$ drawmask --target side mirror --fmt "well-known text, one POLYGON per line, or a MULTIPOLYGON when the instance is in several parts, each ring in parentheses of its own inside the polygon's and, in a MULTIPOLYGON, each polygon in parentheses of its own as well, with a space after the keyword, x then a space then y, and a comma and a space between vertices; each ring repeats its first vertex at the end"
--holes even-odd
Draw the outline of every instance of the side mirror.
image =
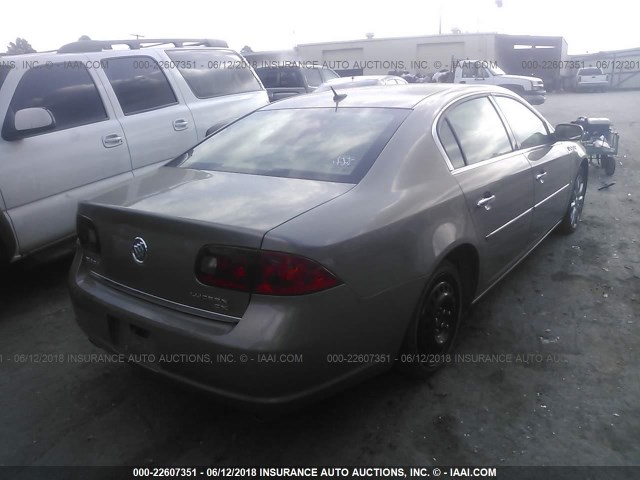
POLYGON ((582 126, 575 124, 558 124, 555 128, 555 136, 557 140, 564 141, 578 141, 582 138, 583 130, 582 126))
POLYGON ((7 140, 17 140, 35 134, 54 129, 56 124, 53 114, 47 109, 39 107, 34 107, 18 110, 13 117, 13 122, 8 118, 3 129, 3 137, 7 140))

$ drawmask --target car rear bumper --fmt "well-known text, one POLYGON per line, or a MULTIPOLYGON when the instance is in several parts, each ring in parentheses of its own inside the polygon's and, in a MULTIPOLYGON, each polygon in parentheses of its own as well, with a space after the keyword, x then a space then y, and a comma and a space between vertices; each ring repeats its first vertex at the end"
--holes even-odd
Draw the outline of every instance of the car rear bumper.
POLYGON ((218 321, 195 316, 149 302, 112 288, 89 273, 81 264, 82 255, 77 253, 70 274, 70 291, 77 323, 94 344, 160 374, 207 391, 245 407, 276 407, 319 398, 374 374, 390 368, 396 357, 412 310, 405 310, 406 320, 401 320, 402 312, 391 313, 394 303, 382 296, 367 300, 360 299, 345 285, 311 295, 284 298, 255 295, 243 317, 237 323, 222 319, 218 321))
POLYGON ((610 85, 608 81, 602 81, 600 82, 596 82, 578 83, 577 85, 577 89, 582 89, 601 88, 606 88, 610 85))

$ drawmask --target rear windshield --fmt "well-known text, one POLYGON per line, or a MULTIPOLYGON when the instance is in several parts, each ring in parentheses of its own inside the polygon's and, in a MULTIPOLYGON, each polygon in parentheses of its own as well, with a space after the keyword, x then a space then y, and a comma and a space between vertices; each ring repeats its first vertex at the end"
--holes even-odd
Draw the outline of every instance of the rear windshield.
POLYGON ((313 108, 257 111, 223 129, 174 161, 170 165, 196 169, 348 183, 357 183, 366 173, 391 137, 410 111, 405 109, 368 108, 313 108))
POLYGON ((583 68, 585 69, 581 69, 579 74, 582 75, 601 75, 602 73, 602 71, 598 68, 583 68))
POLYGON ((207 98, 262 90, 262 89, 249 64, 236 54, 228 52, 205 50, 183 50, 181 51, 166 51, 173 64, 180 72, 196 97, 201 98, 207 98))

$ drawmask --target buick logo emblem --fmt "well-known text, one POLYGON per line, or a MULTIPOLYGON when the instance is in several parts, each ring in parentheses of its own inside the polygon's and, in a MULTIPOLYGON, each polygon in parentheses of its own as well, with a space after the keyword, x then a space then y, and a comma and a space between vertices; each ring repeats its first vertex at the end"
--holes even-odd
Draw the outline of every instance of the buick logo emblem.
POLYGON ((143 264, 147 258, 148 252, 148 248, 144 240, 140 237, 136 237, 133 242, 132 247, 132 256, 135 262, 139 264, 143 264))

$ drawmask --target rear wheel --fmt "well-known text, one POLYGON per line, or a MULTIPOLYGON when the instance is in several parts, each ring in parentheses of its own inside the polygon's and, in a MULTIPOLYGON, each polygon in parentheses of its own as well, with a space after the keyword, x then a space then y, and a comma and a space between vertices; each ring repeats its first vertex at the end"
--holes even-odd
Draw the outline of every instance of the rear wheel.
POLYGON ((587 183, 587 170, 583 164, 580 168, 574 181, 569 203, 567 210, 560 226, 560 230, 564 233, 569 234, 574 233, 578 228, 580 221, 585 200, 587 183))
POLYGON ((0 269, 4 269, 9 263, 9 258, 8 247, 7 249, 1 239, 0 242, 0 269))
POLYGON ((601 156, 601 164, 605 171, 606 175, 610 176, 614 174, 616 167, 616 162, 614 157, 606 155, 601 156))
POLYGON ((424 292, 416 310, 415 316, 408 329, 401 358, 401 368, 413 376, 421 378, 426 378, 442 366, 446 361, 446 357, 452 350, 462 318, 462 283, 458 272, 452 263, 445 261, 437 269, 424 292))

